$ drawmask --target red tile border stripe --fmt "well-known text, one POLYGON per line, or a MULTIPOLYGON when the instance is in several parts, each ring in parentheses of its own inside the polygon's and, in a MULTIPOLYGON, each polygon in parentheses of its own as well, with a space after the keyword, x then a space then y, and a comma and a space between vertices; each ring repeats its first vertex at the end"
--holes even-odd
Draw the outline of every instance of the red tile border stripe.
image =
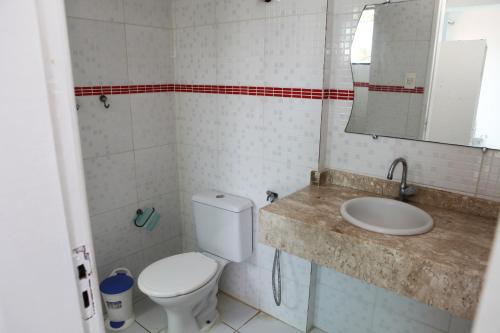
POLYGON ((366 82, 354 82, 354 87, 363 87, 368 88, 369 91, 385 92, 406 93, 423 94, 424 92, 424 87, 418 87, 410 89, 406 88, 402 86, 382 85, 378 85, 370 84, 366 82))
MULTIPOLYGON (((240 86, 206 85, 174 84, 152 84, 150 85, 135 85, 91 86, 78 86, 74 88, 75 96, 115 95, 122 94, 154 93, 167 92, 203 93, 212 94, 238 95, 261 96, 292 98, 311 99, 354 100, 354 91, 346 89, 320 89, 298 88, 265 87, 261 86, 240 86)), ((395 92, 406 93, 423 93, 423 87, 418 87, 414 89, 406 89, 400 86, 371 85, 367 83, 359 82, 355 82, 354 87, 368 87, 369 91, 395 92)))

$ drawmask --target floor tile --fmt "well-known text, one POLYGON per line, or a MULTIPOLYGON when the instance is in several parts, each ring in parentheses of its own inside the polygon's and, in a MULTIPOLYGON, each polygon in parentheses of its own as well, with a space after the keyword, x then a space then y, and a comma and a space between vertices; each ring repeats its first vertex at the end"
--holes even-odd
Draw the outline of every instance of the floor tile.
POLYGON ((215 324, 213 328, 206 333, 234 333, 235 331, 230 327, 223 323, 219 322, 220 323, 215 324))
POLYGON ((117 332, 124 333, 148 333, 145 329, 135 322, 131 325, 131 326, 124 330, 118 331, 106 330, 106 333, 113 333, 117 332))
POLYGON ((166 314, 162 308, 158 305, 154 303, 148 298, 140 301, 134 305, 134 308, 136 317, 136 321, 145 328, 152 333, 156 333, 165 327, 166 327, 166 314))
POLYGON ((260 313, 246 324, 238 331, 241 333, 301 333, 301 331, 286 324, 264 313, 260 313))
POLYGON ((219 293, 218 298, 218 309, 220 313, 222 321, 234 329, 238 329, 242 326, 258 313, 258 310, 255 309, 223 293, 219 293))

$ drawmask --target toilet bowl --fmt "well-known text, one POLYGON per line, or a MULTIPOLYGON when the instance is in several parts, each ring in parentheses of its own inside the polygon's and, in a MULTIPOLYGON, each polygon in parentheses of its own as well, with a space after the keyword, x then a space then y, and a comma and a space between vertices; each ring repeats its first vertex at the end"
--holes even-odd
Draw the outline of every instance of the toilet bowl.
POLYGON ((216 322, 219 316, 216 309, 217 301, 218 283, 223 270, 228 261, 206 253, 190 252, 166 258, 156 262, 146 268, 139 276, 138 286, 150 299, 164 309, 167 319, 165 324, 169 327, 161 333, 196 333, 209 330, 216 322))
POLYGON ((252 202, 247 199, 215 191, 207 191, 193 196, 193 209, 198 245, 204 252, 189 252, 168 257, 155 262, 144 269, 140 274, 138 280, 138 288, 154 302, 162 306, 166 314, 165 321, 166 329, 161 333, 196 333, 208 331, 218 320, 217 301, 218 283, 224 268, 228 262, 242 262, 252 255, 252 202))

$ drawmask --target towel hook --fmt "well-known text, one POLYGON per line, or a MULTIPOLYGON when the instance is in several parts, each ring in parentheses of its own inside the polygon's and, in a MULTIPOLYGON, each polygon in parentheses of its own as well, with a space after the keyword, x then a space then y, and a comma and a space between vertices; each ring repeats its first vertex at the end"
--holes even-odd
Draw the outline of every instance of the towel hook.
POLYGON ((110 107, 110 104, 108 103, 107 102, 108 99, 107 96, 103 95, 101 95, 100 94, 99 99, 104 105, 104 106, 106 109, 110 107))

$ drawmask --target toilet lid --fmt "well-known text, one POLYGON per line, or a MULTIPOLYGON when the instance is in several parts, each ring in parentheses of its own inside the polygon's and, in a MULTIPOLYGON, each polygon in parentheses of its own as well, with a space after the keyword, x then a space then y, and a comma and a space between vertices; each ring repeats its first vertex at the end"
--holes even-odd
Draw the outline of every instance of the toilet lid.
POLYGON ((218 265, 214 260, 194 251, 165 258, 155 262, 144 269, 139 276, 138 283, 139 289, 147 295, 157 297, 173 297, 187 294, 196 290, 208 283, 217 272, 218 265))

